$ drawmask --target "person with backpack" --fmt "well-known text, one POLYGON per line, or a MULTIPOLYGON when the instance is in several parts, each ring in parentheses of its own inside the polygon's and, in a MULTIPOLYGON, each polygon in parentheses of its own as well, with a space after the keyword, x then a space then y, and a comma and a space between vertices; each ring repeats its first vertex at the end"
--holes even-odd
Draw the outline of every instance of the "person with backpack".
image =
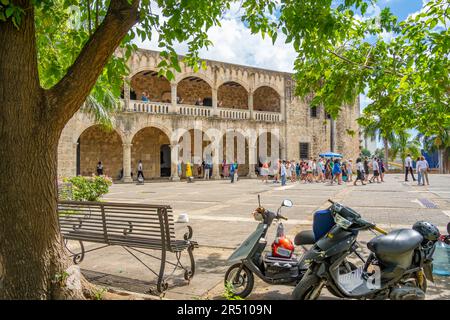
POLYGON ((357 175, 356 179, 353 184, 354 185, 356 186, 357 182, 357 181, 361 181, 362 185, 365 185, 364 181, 365 179, 364 174, 365 176, 364 166, 361 160, 361 158, 357 158, 356 163, 357 175))
POLYGON ((97 174, 97 176, 102 176, 103 174, 103 165, 101 161, 99 161, 96 168, 97 174))

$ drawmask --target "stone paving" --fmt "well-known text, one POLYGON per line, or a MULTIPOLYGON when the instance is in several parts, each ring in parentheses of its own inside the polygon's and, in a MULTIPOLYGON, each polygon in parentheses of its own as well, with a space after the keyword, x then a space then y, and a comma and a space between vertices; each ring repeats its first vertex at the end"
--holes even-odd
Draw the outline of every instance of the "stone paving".
MULTIPOLYGON (((260 194, 262 206, 276 211, 283 199, 292 199, 294 208, 283 209, 283 214, 289 218, 285 225, 288 235, 292 237, 296 232, 311 228, 312 213, 320 208, 326 208, 328 198, 338 201, 350 206, 361 214, 367 220, 371 221, 388 230, 403 227, 410 227, 418 220, 427 220, 437 225, 443 233, 450 218, 450 175, 430 175, 431 186, 418 186, 412 182, 404 182, 401 175, 386 175, 385 183, 354 186, 350 184, 344 185, 289 183, 284 187, 270 182, 265 184, 258 180, 242 179, 234 184, 224 180, 216 181, 197 181, 189 184, 185 182, 153 182, 142 185, 128 184, 115 184, 104 198, 106 201, 160 204, 168 204, 173 207, 175 219, 180 213, 187 213, 194 231, 194 239, 199 242, 200 247, 194 251, 197 265, 196 275, 188 286, 181 276, 175 275, 165 296, 171 299, 220 299, 223 293, 223 277, 228 267, 226 260, 233 250, 255 229, 257 224, 250 214, 258 204, 256 195, 260 194), (428 208, 428 202, 434 204, 433 208, 428 208), (425 204, 420 200, 427 199, 425 204)), ((104 286, 120 288, 130 291, 145 293, 153 286, 156 277, 131 257, 121 247, 109 247, 87 255, 81 266, 85 275, 93 282, 104 286)), ((289 299, 293 287, 281 286, 270 286, 258 280, 255 284, 255 289, 248 299, 289 299)), ((436 283, 430 283, 426 299, 450 299, 450 277, 437 277, 436 283)), ((360 239, 363 244, 374 236, 371 232, 361 233, 360 239)), ((177 234, 181 237, 186 229, 186 224, 176 223, 177 234)), ((323 299, 335 298, 325 292, 323 299)), ((88 243, 87 250, 96 246, 88 243)))

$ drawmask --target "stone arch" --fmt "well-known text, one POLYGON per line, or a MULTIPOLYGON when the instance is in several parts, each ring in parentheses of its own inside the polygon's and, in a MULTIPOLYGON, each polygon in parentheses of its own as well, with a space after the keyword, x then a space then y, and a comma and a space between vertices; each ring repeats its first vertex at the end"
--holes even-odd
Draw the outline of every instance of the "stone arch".
POLYGON ((159 76, 157 69, 153 68, 143 68, 143 70, 133 74, 130 78, 130 100, 140 100, 143 92, 147 92, 150 101, 159 102, 171 102, 171 84, 169 80, 163 76, 159 76))
POLYGON ((252 90, 253 93, 258 89, 262 87, 268 87, 272 89, 277 92, 280 97, 280 98, 284 97, 284 93, 282 89, 278 88, 279 87, 275 85, 272 83, 264 82, 260 82, 255 85, 255 86, 252 90))
POLYGON ((222 135, 220 148, 222 159, 222 163, 221 168, 222 172, 225 177, 227 176, 227 169, 224 165, 223 160, 227 165, 236 160, 238 163, 238 174, 241 176, 245 176, 249 174, 250 143, 249 138, 246 134, 244 130, 234 129, 236 130, 226 130, 222 135), (232 138, 234 142, 230 143, 230 138, 232 138))
POLYGON ((192 165, 192 173, 194 177, 203 177, 203 173, 201 165, 203 161, 213 161, 213 151, 211 143, 211 137, 202 129, 193 127, 195 128, 186 129, 183 134, 179 136, 177 142, 180 147, 179 152, 179 159, 182 165, 182 177, 186 177, 186 164, 189 163, 192 165))
POLYGON ((194 77, 199 78, 205 81, 211 88, 212 90, 215 86, 214 85, 214 81, 209 77, 205 74, 200 72, 187 72, 183 73, 179 73, 175 74, 175 83, 178 85, 180 81, 190 77, 194 77))
POLYGON ((123 136, 119 133, 120 131, 113 129, 109 131, 100 125, 94 124, 84 129, 76 140, 78 141, 76 156, 76 175, 89 176, 96 173, 96 168, 98 161, 102 161, 104 169, 104 174, 115 179, 119 177, 122 168, 123 156, 123 136))
POLYGON ((152 121, 139 121, 139 119, 137 124, 133 126, 132 130, 130 130, 124 139, 125 142, 127 142, 131 143, 137 133, 143 129, 147 127, 154 127, 160 130, 168 137, 170 142, 172 138, 172 130, 165 126, 160 123, 159 123, 152 121))
POLYGON ((177 86, 177 94, 180 98, 183 104, 187 104, 192 105, 197 104, 197 100, 200 98, 201 105, 208 106, 212 107, 212 93, 213 89, 212 82, 206 77, 200 74, 194 73, 190 73, 186 74, 182 74, 182 77, 176 82, 177 86))
POLYGON ((142 160, 144 175, 145 179, 151 178, 170 177, 171 171, 170 135, 167 134, 156 126, 145 126, 136 132, 133 136, 131 142, 131 166, 134 178, 137 178, 137 168, 139 160, 142 160))
POLYGON ((217 89, 218 107, 226 108, 239 109, 248 109, 248 90, 243 86, 239 83, 234 81, 226 81, 221 84, 217 89))
POLYGON ((217 89, 222 85, 228 82, 234 82, 240 84, 247 92, 247 94, 250 90, 250 88, 249 83, 241 79, 234 77, 222 77, 217 81, 216 86, 217 89))
POLYGON ((253 101, 254 111, 258 111, 281 112, 281 97, 277 90, 270 86, 263 85, 257 87, 253 92, 253 101))

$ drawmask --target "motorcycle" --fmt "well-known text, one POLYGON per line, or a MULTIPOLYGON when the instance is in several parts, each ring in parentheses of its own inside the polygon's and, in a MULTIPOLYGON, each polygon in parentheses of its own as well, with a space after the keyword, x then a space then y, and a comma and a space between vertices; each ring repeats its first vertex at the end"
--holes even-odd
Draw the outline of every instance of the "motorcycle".
MULTIPOLYGON (((253 289, 254 285, 254 274, 265 282, 271 284, 296 285, 309 267, 303 262, 303 258, 298 258, 294 255, 287 257, 274 256, 273 252, 263 254, 267 244, 266 236, 269 228, 275 220, 280 228, 281 220, 287 220, 288 219, 280 214, 282 206, 288 208, 293 206, 292 201, 285 199, 276 212, 272 212, 260 206, 260 196, 258 195, 259 206, 253 213, 255 220, 260 221, 256 229, 231 255, 227 261, 231 266, 227 271, 225 275, 225 287, 232 291, 233 295, 243 298, 249 295, 253 289)), ((326 234, 335 223, 331 216, 331 212, 322 210, 314 213, 313 230, 307 230, 299 232, 295 237, 294 244, 302 247, 306 252, 307 246, 313 245, 315 240, 326 234)))
POLYGON ((304 256, 305 262, 309 262, 309 267, 291 295, 297 300, 313 300, 319 297, 322 289, 326 287, 330 293, 340 298, 369 299, 415 300, 424 299, 427 286, 427 279, 433 282, 432 265, 434 249, 440 235, 438 229, 430 223, 422 221, 415 223, 412 229, 401 229, 388 232, 365 220, 355 211, 343 205, 329 200, 331 204, 329 209, 332 213, 336 223, 326 235, 316 242, 304 256), (368 242, 367 247, 371 251, 364 265, 349 272, 343 272, 339 266, 358 248, 357 235, 361 230, 370 230, 380 234, 368 242))

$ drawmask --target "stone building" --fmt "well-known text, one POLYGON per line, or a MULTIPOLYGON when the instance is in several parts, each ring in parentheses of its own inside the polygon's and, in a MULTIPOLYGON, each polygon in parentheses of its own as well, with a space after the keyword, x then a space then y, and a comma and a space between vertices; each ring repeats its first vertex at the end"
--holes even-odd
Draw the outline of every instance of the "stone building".
POLYGON ((125 82, 120 110, 113 117, 113 130, 107 131, 97 125, 90 115, 80 110, 69 122, 61 134, 58 150, 58 176, 63 177, 78 175, 92 175, 96 170, 97 161, 102 161, 105 174, 129 183, 136 174, 138 161, 142 159, 145 179, 165 177, 177 180, 184 175, 185 163, 193 163, 195 175, 202 161, 213 164, 212 178, 220 178, 223 162, 239 161, 239 175, 255 176, 255 170, 263 162, 274 163, 278 158, 296 160, 317 157, 320 152, 331 151, 343 153, 345 158, 355 158, 359 153, 359 128, 355 120, 359 115, 359 100, 353 105, 343 107, 340 117, 335 120, 329 118, 322 107, 312 109, 306 101, 294 96, 292 74, 214 61, 206 61, 207 69, 196 72, 182 65, 182 72, 175 74, 175 79, 171 81, 159 76, 157 66, 161 59, 157 51, 139 50, 129 60, 130 73, 125 82), (142 99, 144 94, 148 97, 149 102, 142 99))

